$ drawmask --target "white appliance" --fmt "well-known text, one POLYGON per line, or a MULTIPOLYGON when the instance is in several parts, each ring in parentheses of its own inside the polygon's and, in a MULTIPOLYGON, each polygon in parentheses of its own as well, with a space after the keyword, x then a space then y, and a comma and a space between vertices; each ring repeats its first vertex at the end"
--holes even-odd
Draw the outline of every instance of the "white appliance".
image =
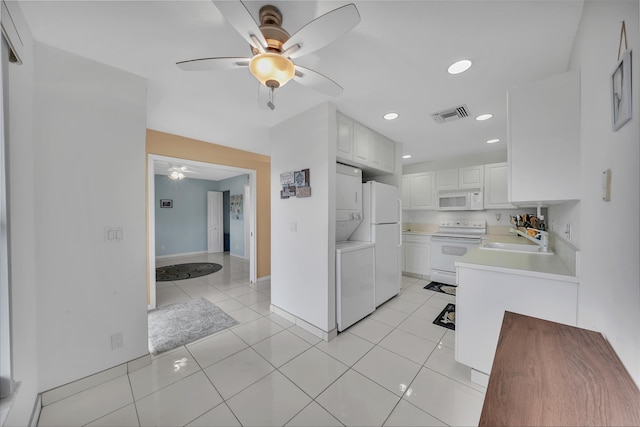
POLYGON ((441 211, 468 210, 484 210, 483 201, 483 193, 481 189, 465 189, 467 190, 447 191, 439 192, 437 199, 437 209, 441 211))
POLYGON ((432 281, 452 285, 456 285, 456 274, 455 261, 460 257, 464 255, 470 250, 480 246, 482 242, 482 236, 486 234, 486 221, 482 220, 475 221, 459 220, 450 220, 440 222, 439 231, 433 234, 431 240, 431 273, 430 277, 432 281))
POLYGON ((341 332, 368 315, 375 310, 374 269, 374 244, 369 242, 359 242, 348 241, 336 243, 336 310, 337 330, 341 332))
POLYGON ((336 168, 336 315, 337 330, 341 332, 375 310, 375 293, 374 244, 368 241, 360 242, 355 239, 348 240, 363 220, 362 197, 362 171, 357 168, 337 163, 336 168))
POLYGON ((362 184, 363 214, 363 221, 353 234, 350 240, 367 241, 375 243, 375 306, 377 307, 399 293, 401 283, 400 258, 400 246, 402 242, 400 221, 401 217, 401 205, 397 187, 373 181, 362 184))
POLYGON ((362 173, 361 169, 337 163, 336 170, 336 242, 347 241, 362 221, 362 173))

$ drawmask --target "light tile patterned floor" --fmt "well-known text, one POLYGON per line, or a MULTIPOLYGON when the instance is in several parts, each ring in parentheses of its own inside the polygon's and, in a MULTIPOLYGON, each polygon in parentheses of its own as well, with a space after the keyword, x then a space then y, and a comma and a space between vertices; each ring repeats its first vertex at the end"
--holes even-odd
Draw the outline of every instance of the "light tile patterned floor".
POLYGON ((211 275, 183 281, 158 283, 157 299, 160 306, 205 296, 241 323, 230 329, 152 358, 151 365, 44 407, 38 425, 147 426, 155 425, 178 426, 342 426, 407 426, 478 425, 485 389, 470 381, 470 369, 454 361, 454 332, 432 324, 434 318, 454 297, 422 289, 428 281, 404 276, 401 294, 386 303, 373 313, 328 343, 270 311, 270 282, 250 283, 247 262, 230 257, 228 253, 160 259, 158 266, 187 262, 218 262, 224 269, 211 275))

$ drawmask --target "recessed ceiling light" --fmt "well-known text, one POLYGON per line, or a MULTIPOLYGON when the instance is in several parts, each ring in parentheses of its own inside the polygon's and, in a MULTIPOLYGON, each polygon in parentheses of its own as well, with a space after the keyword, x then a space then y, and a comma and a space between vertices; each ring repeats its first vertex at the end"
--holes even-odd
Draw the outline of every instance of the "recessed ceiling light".
POLYGON ((403 155, 402 158, 404 159, 408 159, 412 157, 411 155, 403 155))
POLYGON ((468 70, 471 67, 472 63, 470 60, 461 60, 456 62, 449 66, 448 71, 449 74, 458 74, 468 70))
POLYGON ((487 140, 486 143, 491 144, 496 143, 500 141, 500 139, 489 139, 491 140, 487 140))
POLYGON ((385 120, 394 120, 398 118, 399 116, 399 114, 395 112, 390 112, 388 113, 387 113, 383 116, 385 120))
POLYGON ((477 116, 475 120, 480 121, 488 120, 489 119, 493 117, 493 115, 491 114, 483 114, 478 116, 477 116))

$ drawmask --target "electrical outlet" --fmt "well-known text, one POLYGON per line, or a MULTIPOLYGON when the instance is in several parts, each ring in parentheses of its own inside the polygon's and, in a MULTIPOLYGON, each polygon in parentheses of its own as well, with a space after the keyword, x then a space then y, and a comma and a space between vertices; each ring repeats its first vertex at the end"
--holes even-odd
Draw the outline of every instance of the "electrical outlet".
POLYGON ((115 350, 123 347, 123 334, 122 332, 118 332, 118 333, 111 335, 111 346, 112 350, 115 350))

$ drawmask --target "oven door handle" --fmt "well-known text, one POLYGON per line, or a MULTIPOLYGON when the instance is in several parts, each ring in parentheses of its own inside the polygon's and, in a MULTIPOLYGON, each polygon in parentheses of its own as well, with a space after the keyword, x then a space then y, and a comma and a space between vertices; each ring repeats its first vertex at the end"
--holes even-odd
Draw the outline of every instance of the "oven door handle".
POLYGON ((466 247, 458 246, 453 246, 443 245, 441 250, 443 255, 461 256, 465 255, 467 253, 467 249, 466 247))
POLYGON ((481 238, 456 237, 443 237, 434 235, 431 240, 434 242, 439 242, 451 244, 461 243, 464 244, 472 244, 479 245, 483 242, 481 238))

